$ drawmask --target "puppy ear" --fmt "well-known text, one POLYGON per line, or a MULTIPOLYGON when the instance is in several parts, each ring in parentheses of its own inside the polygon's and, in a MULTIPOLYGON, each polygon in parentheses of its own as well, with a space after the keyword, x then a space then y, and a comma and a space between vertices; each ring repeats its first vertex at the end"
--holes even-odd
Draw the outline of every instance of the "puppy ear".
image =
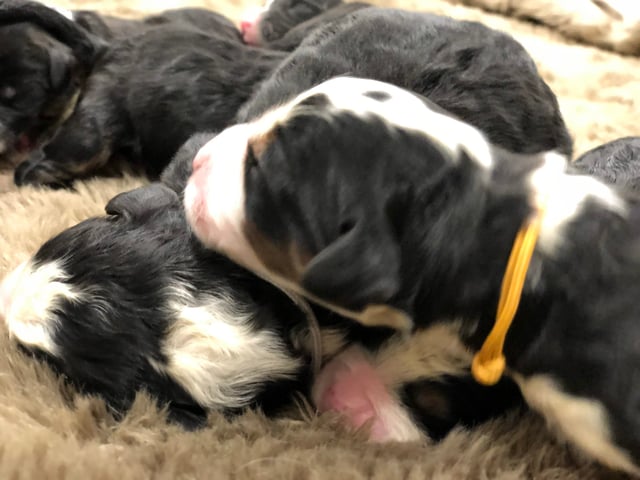
POLYGON ((75 57, 72 55, 71 51, 65 48, 55 48, 55 47, 49 50, 49 83, 53 90, 60 90, 71 80, 71 73, 76 63, 75 57))
POLYGON ((167 208, 175 204, 179 204, 179 199, 177 193, 159 182, 119 194, 111 199, 108 203, 105 208, 106 213, 110 215, 119 215, 128 218, 139 218, 149 211, 154 211, 160 208, 167 208))
POLYGON ((370 305, 386 305, 400 291, 400 248, 390 232, 369 230, 357 225, 315 256, 308 264, 302 279, 302 287, 308 292, 326 301, 355 312, 363 310, 370 305))

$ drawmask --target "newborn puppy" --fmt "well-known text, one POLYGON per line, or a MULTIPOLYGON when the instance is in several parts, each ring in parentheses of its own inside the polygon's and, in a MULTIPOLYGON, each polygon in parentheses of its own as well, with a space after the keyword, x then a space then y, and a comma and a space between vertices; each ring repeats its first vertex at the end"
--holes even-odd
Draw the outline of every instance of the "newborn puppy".
POLYGON ((106 42, 138 35, 151 29, 173 27, 209 32, 235 42, 240 42, 240 33, 229 20, 216 13, 203 9, 192 8, 171 10, 139 20, 128 20, 105 16, 89 11, 72 11, 56 10, 35 2, 11 1, 0 4, 0 159, 16 165, 49 138, 73 112, 86 83, 86 79, 95 64, 107 48, 106 42))
POLYGON ((95 63, 106 47, 105 43, 59 13, 41 4, 32 2, 1 2, 0 7, 0 159, 16 163, 45 138, 71 114, 88 76, 95 63))
POLYGON ((253 98, 239 111, 238 120, 244 122, 257 118, 273 107, 287 102, 300 93, 337 75, 348 75, 385 81, 425 96, 449 112, 485 132, 493 143, 516 152, 529 153, 553 149, 570 155, 572 142, 559 110, 557 99, 539 75, 534 63, 522 46, 511 37, 474 22, 460 21, 435 15, 380 8, 365 8, 317 29, 261 84, 253 98))
POLYGON ((237 31, 234 36, 230 35, 228 20, 219 16, 210 19, 221 27, 206 33, 183 22, 170 23, 150 29, 138 35, 113 41, 93 70, 78 104, 73 113, 42 148, 35 151, 16 168, 14 178, 16 185, 66 185, 74 179, 92 174, 116 155, 143 166, 151 177, 156 178, 182 144, 195 132, 226 127, 236 115, 239 108, 250 96, 254 88, 279 62, 286 54, 258 49, 243 44, 237 31))
MULTIPOLYGON (((184 194, 188 219, 200 241, 264 276, 363 324, 387 323, 411 329, 411 336, 400 352, 415 347, 426 356, 430 351, 420 343, 434 337, 425 333, 438 328, 451 345, 439 356, 445 365, 456 365, 443 355, 478 353, 493 326, 505 271, 517 234, 529 226, 540 228, 518 305, 503 348, 507 374, 516 380, 528 404, 543 415, 555 431, 590 456, 609 467, 640 474, 640 413, 637 407, 640 361, 638 354, 640 304, 640 203, 637 196, 607 185, 590 176, 567 174, 568 160, 554 151, 521 156, 492 145, 479 130, 450 116, 424 98, 386 83, 346 77, 326 81, 254 121, 225 129, 201 150, 194 162, 194 172, 184 194)), ((344 373, 354 370, 336 365, 316 387, 313 397, 339 407, 337 392, 351 394, 344 373)), ((344 363, 365 368, 366 362, 348 357, 344 363)), ((374 392, 381 382, 379 374, 366 388, 374 392)))
MULTIPOLYGON (((86 392, 101 395, 115 411, 125 412, 137 392, 144 389, 168 407, 170 417, 189 428, 204 423, 207 409, 232 413, 249 406, 259 406, 269 413, 286 406, 307 370, 308 360, 291 346, 290 332, 306 330, 306 320, 292 302, 278 290, 219 255, 204 249, 190 234, 177 193, 159 182, 116 196, 106 206, 107 216, 89 219, 61 233, 44 244, 34 256, 7 277, 0 288, 0 311, 10 334, 22 347, 42 357, 86 392)), ((186 166, 205 137, 193 138, 180 152, 177 164, 186 166)), ((164 179, 170 186, 184 188, 185 171, 182 167, 169 170, 164 179)))
POLYGON ((640 137, 627 137, 612 141, 586 152, 573 162, 571 166, 575 171, 590 174, 611 184, 618 185, 635 190, 640 190, 640 137))
POLYGON ((324 26, 333 21, 370 5, 362 2, 355 2, 345 3, 340 0, 272 0, 267 3, 264 8, 248 12, 241 22, 241 29, 244 41, 249 45, 264 46, 278 50, 291 51, 297 47, 308 34, 320 25, 324 26))

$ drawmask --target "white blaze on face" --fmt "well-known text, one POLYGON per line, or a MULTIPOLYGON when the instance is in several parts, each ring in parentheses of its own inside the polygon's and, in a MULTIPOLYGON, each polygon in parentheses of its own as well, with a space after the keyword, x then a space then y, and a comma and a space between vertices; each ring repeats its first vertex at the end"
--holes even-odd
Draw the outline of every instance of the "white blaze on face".
POLYGON ((251 269, 261 269, 261 263, 255 255, 243 232, 245 217, 244 205, 245 201, 244 181, 245 158, 251 127, 247 124, 241 124, 226 129, 210 141, 199 151, 194 160, 194 170, 184 194, 184 201, 187 217, 195 234, 206 247, 223 252, 233 259, 251 269))
POLYGON ((430 109, 422 100, 411 93, 397 87, 378 81, 345 77, 339 77, 327 81, 303 93, 287 104, 276 107, 251 123, 236 125, 225 130, 215 137, 199 151, 194 161, 194 172, 185 191, 185 204, 187 215, 195 233, 202 242, 209 247, 223 252, 255 271, 261 265, 243 235, 243 226, 245 219, 244 165, 248 143, 251 138, 266 134, 278 125, 286 123, 299 103, 316 94, 324 94, 331 105, 324 107, 304 106, 304 110, 314 112, 330 121, 333 114, 348 112, 364 119, 376 117, 384 121, 392 127, 422 134, 435 144, 449 152, 455 159, 455 153, 462 148, 482 166, 489 167, 492 161, 489 145, 478 130, 449 116, 430 109), (386 97, 383 101, 370 97, 371 92, 384 93, 386 97))

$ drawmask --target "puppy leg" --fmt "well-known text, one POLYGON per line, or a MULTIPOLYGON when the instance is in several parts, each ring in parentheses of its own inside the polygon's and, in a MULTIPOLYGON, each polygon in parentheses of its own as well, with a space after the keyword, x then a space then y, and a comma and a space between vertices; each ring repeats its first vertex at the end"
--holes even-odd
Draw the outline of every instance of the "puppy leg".
MULTIPOLYGON (((34 152, 15 169, 14 181, 17 186, 29 185, 66 186, 74 179, 88 175, 108 162, 120 140, 126 131, 114 105, 108 104, 104 101, 96 102, 89 99, 81 103, 73 114, 60 128, 49 142, 42 148, 34 152)), ((109 98, 105 95, 103 99, 109 98)))

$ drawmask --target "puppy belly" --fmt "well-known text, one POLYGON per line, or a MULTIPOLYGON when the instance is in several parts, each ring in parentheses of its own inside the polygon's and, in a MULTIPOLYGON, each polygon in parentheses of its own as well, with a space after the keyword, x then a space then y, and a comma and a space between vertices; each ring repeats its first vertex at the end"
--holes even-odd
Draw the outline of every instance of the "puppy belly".
POLYGON ((347 424, 355 428, 370 427, 370 439, 377 442, 396 441, 413 441, 423 439, 422 434, 400 402, 389 390, 374 367, 360 348, 354 346, 339 354, 324 367, 315 382, 312 394, 314 402, 320 412, 332 411, 340 413, 347 424))

